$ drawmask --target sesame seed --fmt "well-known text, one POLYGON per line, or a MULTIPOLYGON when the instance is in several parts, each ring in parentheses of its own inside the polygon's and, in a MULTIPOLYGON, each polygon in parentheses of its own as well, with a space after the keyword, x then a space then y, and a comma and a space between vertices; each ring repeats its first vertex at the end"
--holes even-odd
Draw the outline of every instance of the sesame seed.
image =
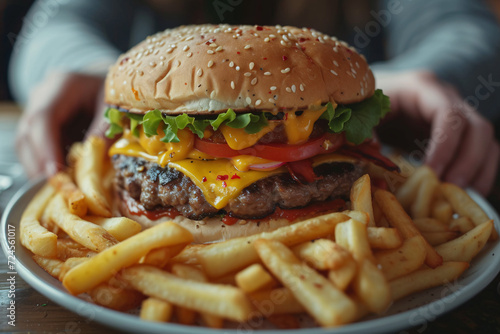
POLYGON ((270 76, 271 74, 271 72, 265 72, 264 75, 266 76, 270 76))
POLYGON ((275 86, 271 86, 270 89, 272 91, 276 90, 278 88, 275 86))
POLYGON ((290 68, 289 67, 280 71, 282 72, 280 73, 285 73, 283 74, 290 72, 290 68))
POLYGON ((187 54, 187 57, 191 57, 193 54, 194 53, 190 52, 187 54))
POLYGON ((365 95, 365 92, 363 86, 361 89, 361 94, 364 95, 365 95))
POLYGON ((296 91, 296 85, 292 85, 291 88, 293 93, 297 92, 296 91))
POLYGON ((252 79, 251 84, 251 85, 255 85, 256 84, 258 80, 256 76, 255 78, 252 79))
POLYGON ((234 63, 232 60, 229 64, 230 67, 234 67, 234 63))
POLYGON ((239 68, 241 67, 237 66, 235 67, 236 71, 239 71, 241 69, 239 68))
POLYGON ((198 69, 197 74, 198 77, 201 77, 203 75, 203 71, 200 67, 200 69, 198 69))
POLYGON ((269 42, 270 41, 269 37, 266 37, 264 40, 264 42, 269 42))
POLYGON ((291 88, 290 87, 286 87, 285 90, 290 93, 291 92, 291 88))
POLYGON ((281 40, 280 43, 281 45, 286 46, 286 42, 283 40, 281 40))
POLYGON ((273 34, 270 34, 269 36, 270 38, 274 38, 277 37, 273 34))
POLYGON ((246 72, 245 71, 244 76, 249 77, 251 76, 251 72, 246 72))
POLYGON ((234 89, 235 89, 235 86, 234 81, 231 81, 231 88, 234 89))
POLYGON ((177 66, 178 68, 181 64, 181 61, 179 60, 177 60, 177 66))
POLYGON ((251 103, 252 102, 250 97, 246 97, 246 103, 250 105, 251 103))
POLYGON ((355 63, 355 64, 358 69, 360 68, 360 66, 358 62, 355 63))
POLYGON ((269 98, 268 100, 270 103, 274 103, 274 99, 273 98, 269 98))
POLYGON ((214 91, 212 91, 210 95, 210 98, 213 99, 215 98, 216 92, 214 91))
POLYGON ((255 106, 256 106, 260 105, 262 101, 259 99, 255 102, 255 106))
POLYGON ((207 50, 207 53, 210 54, 214 54, 214 51, 212 50, 207 50))
POLYGON ((185 45, 183 49, 183 51, 188 51, 190 47, 187 45, 185 45))
POLYGON ((156 63, 155 62, 151 62, 148 64, 152 67, 155 67, 156 65, 156 63))
POLYGON ((357 74, 357 72, 353 67, 351 70, 353 74, 357 74))
POLYGON ((302 84, 300 84, 299 89, 300 87, 300 91, 304 91, 304 85, 302 84))
POLYGON ((173 50, 174 49, 170 48, 166 50, 167 53, 171 53, 173 50))
POLYGON ((338 73, 333 70, 330 70, 331 73, 337 76, 338 76, 338 73))
POLYGON ((217 52, 219 52, 223 50, 222 46, 218 46, 215 50, 217 52))
POLYGON ((158 54, 160 50, 158 49, 157 48, 153 54, 156 55, 158 54))
POLYGON ((249 68, 251 71, 254 67, 254 62, 250 62, 249 67, 249 68))
POLYGON ((247 45, 243 48, 245 49, 246 49, 246 50, 251 48, 251 45, 247 45))
POLYGON ((337 46, 334 46, 333 49, 334 52, 338 53, 338 49, 337 46))
POLYGON ((194 39, 194 36, 190 36, 186 38, 186 41, 190 41, 190 40, 194 39))
POLYGON ((217 47, 217 44, 216 43, 212 43, 208 45, 211 47, 217 47))
POLYGON ((164 56, 160 56, 160 60, 165 60, 165 57, 164 56))
POLYGON ((335 60, 333 60, 333 64, 338 67, 339 65, 337 61, 335 60))
POLYGON ((165 65, 164 64, 164 62, 162 61, 158 64, 161 66, 165 65))
POLYGON ((207 65, 209 68, 213 66, 214 62, 211 60, 210 60, 207 65))

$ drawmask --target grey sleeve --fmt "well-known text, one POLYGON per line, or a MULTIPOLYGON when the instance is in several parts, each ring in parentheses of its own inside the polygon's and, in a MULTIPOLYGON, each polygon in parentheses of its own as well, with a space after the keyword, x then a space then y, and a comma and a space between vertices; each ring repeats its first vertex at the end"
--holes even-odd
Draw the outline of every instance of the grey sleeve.
POLYGON ((374 71, 395 71, 415 69, 424 69, 432 71, 441 79, 455 86, 467 102, 491 120, 500 120, 500 67, 497 63, 500 59, 500 27, 493 13, 483 0, 384 0, 379 10, 391 16, 386 28, 388 61, 373 65, 374 71))
POLYGON ((45 1, 36 1, 23 21, 23 27, 16 39, 9 69, 9 81, 11 89, 18 102, 25 103, 33 87, 44 78, 47 73, 52 70, 83 72, 104 75, 109 65, 113 63, 121 52, 128 48, 131 22, 134 13, 135 1, 113 0, 61 0, 45 1))

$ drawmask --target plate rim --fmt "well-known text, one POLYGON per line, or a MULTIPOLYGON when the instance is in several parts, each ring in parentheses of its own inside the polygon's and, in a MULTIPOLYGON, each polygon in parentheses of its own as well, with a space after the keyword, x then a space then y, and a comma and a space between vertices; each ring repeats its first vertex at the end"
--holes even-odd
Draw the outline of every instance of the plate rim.
MULTIPOLYGON (((27 264, 17 258, 18 247, 23 247, 23 251, 28 252, 21 244, 19 238, 19 221, 15 221, 16 230, 16 271, 30 286, 49 299, 68 310, 88 319, 102 324, 106 326, 130 332, 142 332, 146 330, 151 333, 206 334, 215 331, 211 328, 168 323, 156 323, 142 320, 135 315, 117 311, 111 310, 65 292, 62 287, 57 288, 53 285, 62 284, 40 268, 42 277, 36 276, 27 266, 38 265, 31 259, 33 263, 27 264), (90 306, 94 308, 93 317, 89 317, 84 310, 90 306)), ((369 331, 373 334, 410 328, 432 320, 458 307, 482 291, 500 272, 500 256, 496 256, 487 268, 479 273, 474 279, 475 284, 467 284, 446 296, 414 308, 394 314, 366 320, 334 328, 304 328, 285 331, 292 333, 327 333, 348 334, 369 331), (418 314, 422 316, 412 321, 408 318, 414 314, 418 314), (445 304, 441 309, 435 307, 445 304), (435 309, 431 312, 425 312, 430 309, 435 309)), ((20 202, 25 198, 30 201, 29 193, 34 193, 41 188, 47 179, 44 178, 28 182, 19 189, 8 203, 2 215, 0 225, 3 232, 7 231, 9 218, 24 209, 26 204, 20 202)), ((487 200, 473 190, 467 189, 469 194, 487 213, 494 221, 495 227, 499 230, 500 219, 496 211, 487 200)), ((3 252, 7 257, 8 245, 7 233, 2 234, 1 243, 3 252)), ((268 330, 256 330, 263 334, 270 334, 283 333, 284 330, 276 329, 268 330)), ((228 329, 223 329, 224 333, 239 333, 240 329, 228 329)), ((491 250, 498 249, 500 252, 500 241, 495 245, 490 246, 491 250)))

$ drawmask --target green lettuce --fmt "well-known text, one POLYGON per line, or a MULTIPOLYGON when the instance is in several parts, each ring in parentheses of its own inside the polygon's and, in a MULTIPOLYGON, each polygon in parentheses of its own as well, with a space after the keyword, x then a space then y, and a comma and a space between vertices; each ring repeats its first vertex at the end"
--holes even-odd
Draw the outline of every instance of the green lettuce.
MULTIPOLYGON (((123 132, 123 114, 130 119, 130 127, 133 134, 139 136, 138 126, 142 124, 144 133, 149 137, 158 134, 158 128, 161 127, 165 134, 161 141, 166 142, 179 142, 177 131, 188 128, 201 139, 205 130, 209 125, 215 132, 222 124, 234 128, 244 129, 249 134, 257 133, 269 124, 265 113, 254 114, 250 113, 243 113, 239 114, 230 108, 224 113, 219 114, 215 119, 203 118, 199 119, 185 114, 174 116, 163 115, 159 110, 152 110, 143 115, 128 113, 123 113, 114 108, 107 108, 105 116, 110 125, 105 135, 111 138, 123 132)), ((334 109, 332 104, 328 102, 326 111, 319 117, 328 121, 329 131, 336 133, 345 132, 347 141, 360 145, 366 138, 371 138, 373 129, 390 110, 389 98, 383 94, 381 90, 376 90, 373 96, 359 103, 338 106, 334 109)))
POLYGON ((320 117, 328 121, 330 131, 336 133, 345 132, 346 138, 349 142, 359 145, 367 138, 371 138, 373 129, 390 110, 390 102, 388 97, 382 93, 382 90, 376 90, 373 96, 361 102, 353 104, 340 106, 334 109, 330 102, 327 105, 327 109, 320 117))

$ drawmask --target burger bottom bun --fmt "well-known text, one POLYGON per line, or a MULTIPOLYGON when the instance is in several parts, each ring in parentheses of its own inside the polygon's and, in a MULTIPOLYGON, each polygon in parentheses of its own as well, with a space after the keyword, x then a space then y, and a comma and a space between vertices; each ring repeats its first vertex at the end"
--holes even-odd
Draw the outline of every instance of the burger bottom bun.
POLYGON ((119 195, 114 196, 115 201, 113 210, 114 216, 123 216, 131 219, 139 223, 145 229, 156 225, 166 221, 172 221, 185 228, 194 236, 194 243, 206 243, 220 241, 245 236, 247 236, 263 232, 269 232, 281 227, 290 225, 294 223, 284 219, 261 221, 262 222, 239 220, 233 225, 227 225, 222 222, 221 218, 215 217, 197 221, 179 215, 175 218, 163 217, 156 220, 152 220, 143 215, 137 215, 131 214, 123 197, 129 197, 128 200, 132 200, 126 191, 122 191, 119 195))

